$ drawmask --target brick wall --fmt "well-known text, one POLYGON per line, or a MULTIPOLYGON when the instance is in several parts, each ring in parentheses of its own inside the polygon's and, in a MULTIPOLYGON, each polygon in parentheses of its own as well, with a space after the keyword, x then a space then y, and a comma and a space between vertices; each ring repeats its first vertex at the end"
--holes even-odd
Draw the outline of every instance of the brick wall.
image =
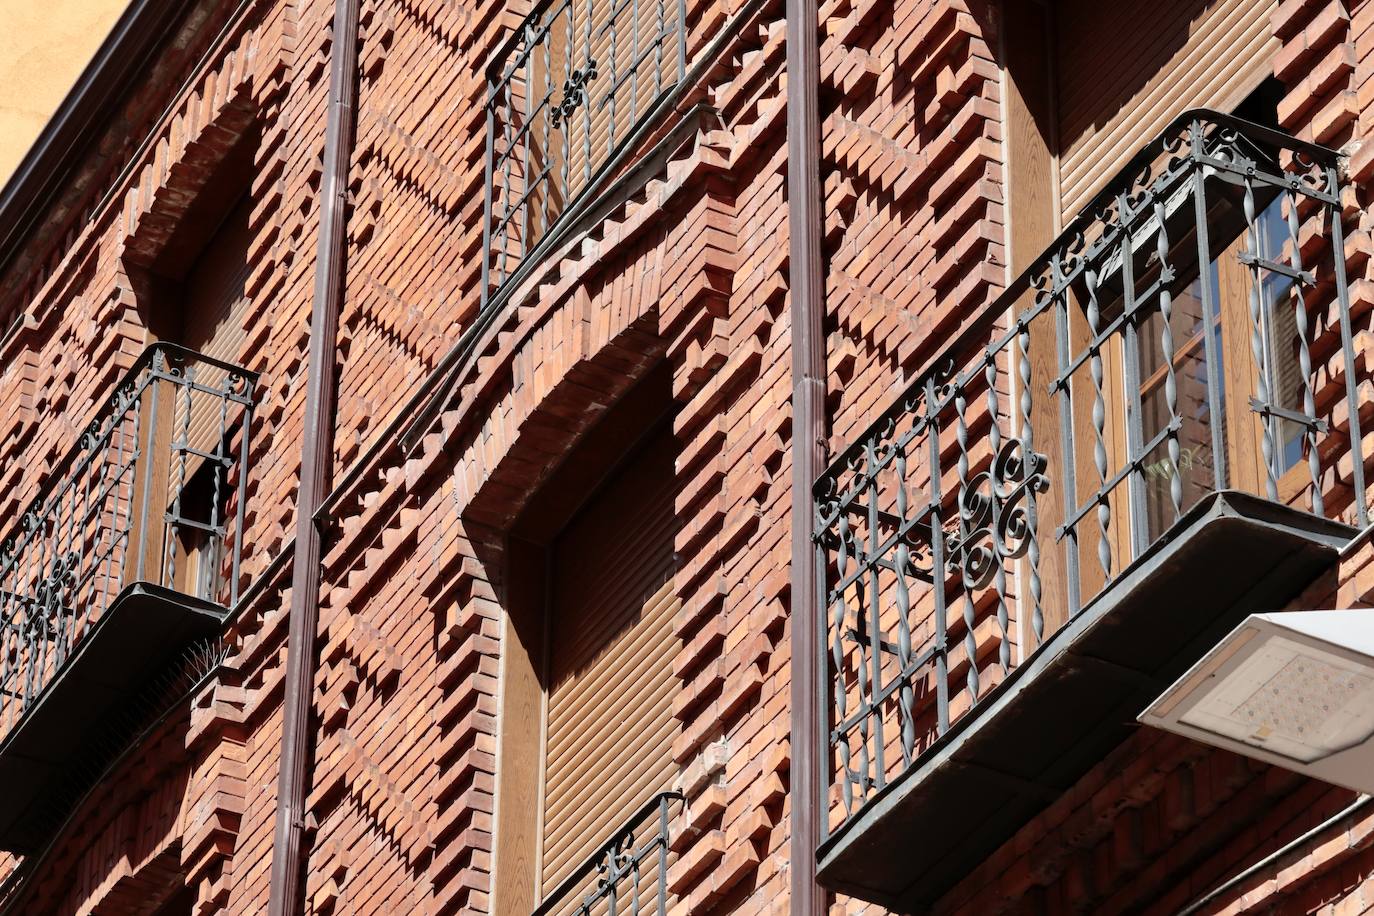
MULTIPOLYGON (((410 451, 390 445, 341 496, 329 536, 321 598, 313 780, 309 795, 307 912, 491 913, 504 570, 501 532, 593 422, 658 359, 669 361, 677 406, 678 595, 674 756, 688 801, 675 835, 670 883, 677 913, 788 913, 790 432, 783 5, 769 1, 738 23, 724 54, 685 98, 680 116, 695 119, 655 170, 639 176, 603 220, 541 262, 454 373, 434 421, 410 451)), ((226 23, 219 4, 203 4, 71 189, 1 284, 19 324, 0 354, 0 516, 12 517, 147 337, 139 277, 233 138, 256 125, 250 330, 240 360, 261 374, 243 577, 258 586, 227 631, 228 658, 83 801, 54 851, 6 887, 25 912, 134 913, 179 880, 195 889, 197 914, 262 912, 266 906, 279 751, 289 566, 272 563, 289 546, 299 459, 333 6, 323 0, 251 0, 226 23)), ((826 0, 821 7, 828 385, 832 449, 850 440, 1005 282, 1001 87, 997 4, 975 0, 826 0)), ((349 469, 475 315, 481 300, 485 63, 525 9, 491 0, 364 0, 334 470, 349 469)), ((945 912, 1168 912, 1348 802, 1349 795, 1163 735, 1138 732, 940 903, 945 912)), ((1374 144, 1365 143, 1372 5, 1287 1, 1272 22, 1286 44, 1274 67, 1292 88, 1281 113, 1289 130, 1353 150, 1352 280, 1365 312, 1371 299, 1365 185, 1374 171, 1374 144)), ((1372 905, 1368 814, 1293 862, 1282 862, 1210 912, 1372 905)), ((1310 594, 1312 606, 1361 602, 1374 587, 1367 549, 1310 594)), ((730 0, 689 3, 691 57, 744 6, 730 0)), ((837 900, 834 912, 875 912, 855 901, 837 900)))

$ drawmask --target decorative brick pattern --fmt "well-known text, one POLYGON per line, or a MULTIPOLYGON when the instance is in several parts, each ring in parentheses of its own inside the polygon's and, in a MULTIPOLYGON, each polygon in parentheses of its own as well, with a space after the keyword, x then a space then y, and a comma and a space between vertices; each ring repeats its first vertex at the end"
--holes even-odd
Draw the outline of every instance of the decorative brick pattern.
MULTIPOLYGON (((658 360, 669 362, 677 411, 677 598, 673 756, 687 805, 674 831, 673 914, 788 913, 790 635, 810 611, 789 592, 791 439, 783 3, 771 0, 734 25, 726 49, 637 153, 661 148, 654 168, 631 171, 597 223, 568 238, 528 276, 439 391, 436 415, 409 450, 391 441, 340 498, 328 530, 314 703, 317 725, 307 823, 306 913, 492 914, 505 529, 567 451, 658 360)), ((208 0, 197 7, 3 278, 6 336, 0 340, 0 519, 12 518, 147 337, 142 267, 158 254, 234 138, 255 129, 249 330, 239 359, 262 374, 243 579, 259 585, 228 628, 229 660, 81 803, 53 851, 35 863, 0 862, 0 902, 20 900, 22 912, 145 914, 182 884, 194 889, 196 915, 261 913, 266 907, 279 758, 289 567, 273 563, 290 544, 300 447, 332 18, 328 0, 250 0, 237 15, 208 0)), ((829 446, 850 441, 1006 281, 999 5, 991 0, 825 0, 820 9, 829 446)), ((353 152, 334 473, 344 475, 479 312, 486 62, 531 5, 483 0, 363 0, 357 142, 353 152)), ((1157 733, 1138 732, 938 903, 940 913, 1173 911, 1349 802, 1349 794, 1157 733)), ((1370 349, 1374 84, 1374 3, 1282 0, 1271 21, 1284 46, 1273 67, 1290 90, 1279 111, 1285 128, 1350 152, 1347 253, 1360 349, 1370 349)), ((1371 912, 1374 816, 1363 816, 1220 898, 1208 912, 1371 912)), ((1297 606, 1353 606, 1374 599, 1374 549, 1364 548, 1297 606)), ((733 0, 688 2, 690 60, 744 7, 733 0)), ((1335 505, 1348 490, 1348 466, 1327 483, 1335 505)), ((833 913, 881 912, 842 898, 833 913)), ((982 649, 964 664, 998 666, 982 649)))

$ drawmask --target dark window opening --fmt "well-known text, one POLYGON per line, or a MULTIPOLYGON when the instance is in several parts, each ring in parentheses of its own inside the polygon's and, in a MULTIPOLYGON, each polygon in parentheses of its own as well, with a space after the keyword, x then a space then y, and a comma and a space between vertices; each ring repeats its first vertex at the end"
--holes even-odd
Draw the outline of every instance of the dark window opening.
POLYGON ((196 894, 193 888, 188 886, 178 890, 165 902, 153 912, 153 916, 192 916, 194 905, 196 901, 196 894))

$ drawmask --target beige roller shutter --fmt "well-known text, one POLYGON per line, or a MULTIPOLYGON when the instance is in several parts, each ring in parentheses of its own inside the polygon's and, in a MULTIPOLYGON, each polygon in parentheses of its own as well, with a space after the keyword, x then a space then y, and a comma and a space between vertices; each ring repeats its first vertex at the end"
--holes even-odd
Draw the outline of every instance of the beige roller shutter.
MULTIPOLYGON (((246 196, 230 213, 189 272, 183 285, 184 311, 182 341, 186 347, 218 360, 237 365, 241 360, 249 301, 246 291, 249 269, 248 249, 250 238, 250 201, 246 196)), ((175 435, 179 440, 184 429, 189 433, 187 440, 193 448, 206 452, 215 452, 224 418, 233 419, 237 412, 222 399, 206 392, 194 392, 189 395, 189 430, 186 426, 186 402, 178 404, 175 435)), ((223 390, 228 380, 225 371, 203 364, 196 366, 196 381, 216 390, 223 390)), ((202 459, 191 456, 188 471, 198 467, 202 459)))
POLYGON ((545 778, 540 894, 547 894, 617 829, 647 798, 670 787, 675 771, 670 750, 677 726, 670 712, 674 654, 673 619, 678 603, 673 595, 673 448, 670 430, 663 430, 566 526, 553 548, 545 778))
POLYGON ((1055 54, 1061 213, 1067 223, 1136 152, 1181 112, 1196 106, 1230 110, 1271 73, 1273 55, 1280 47, 1269 22, 1275 0, 1194 0, 1155 2, 1104 2, 1100 0, 1065 0, 1055 5, 1055 54))

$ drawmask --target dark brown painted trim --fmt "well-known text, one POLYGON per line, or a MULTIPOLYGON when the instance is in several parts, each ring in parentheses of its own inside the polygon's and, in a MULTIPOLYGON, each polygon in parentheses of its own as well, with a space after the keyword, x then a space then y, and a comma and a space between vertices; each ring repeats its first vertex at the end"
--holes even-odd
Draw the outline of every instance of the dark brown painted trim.
POLYGON ((824 796, 821 749, 820 688, 816 618, 817 582, 813 548, 815 521, 812 487, 825 465, 825 365, 823 327, 824 295, 821 237, 823 198, 819 171, 821 154, 819 102, 818 8, 816 0, 786 0, 787 141, 787 161, 792 372, 793 446, 791 588, 791 753, 790 912, 796 916, 820 916, 826 911, 825 894, 816 882, 816 858, 824 796))
POLYGON ((358 74, 359 0, 336 0, 331 51, 330 92, 320 196, 320 223, 308 355, 308 375, 300 483, 297 502, 277 812, 272 859, 269 916, 291 916, 302 911, 304 876, 303 838, 312 756, 311 719, 322 562, 322 531, 314 516, 330 489, 336 404, 337 334, 345 284, 348 171, 354 144, 358 74))

